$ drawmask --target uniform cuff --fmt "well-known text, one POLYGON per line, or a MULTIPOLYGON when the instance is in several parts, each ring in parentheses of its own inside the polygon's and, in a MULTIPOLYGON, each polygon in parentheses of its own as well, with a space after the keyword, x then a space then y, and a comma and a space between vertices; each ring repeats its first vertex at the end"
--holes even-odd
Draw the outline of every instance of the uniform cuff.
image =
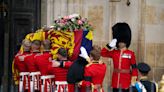
POLYGON ((90 58, 86 58, 86 61, 90 62, 91 61, 90 58))
POLYGON ((64 62, 62 61, 61 60, 59 68, 60 67, 64 67, 64 62))
POLYGON ((108 49, 112 49, 112 47, 110 47, 107 43, 106 46, 108 49))
POLYGON ((135 64, 130 65, 132 66, 132 69, 137 68, 137 65, 135 64))

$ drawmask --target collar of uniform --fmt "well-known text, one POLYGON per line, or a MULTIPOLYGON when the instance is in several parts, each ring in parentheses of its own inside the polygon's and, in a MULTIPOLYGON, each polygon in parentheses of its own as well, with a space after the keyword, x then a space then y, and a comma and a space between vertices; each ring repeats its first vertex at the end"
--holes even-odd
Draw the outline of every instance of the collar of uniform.
POLYGON ((69 61, 67 60, 61 60, 57 59, 57 61, 69 61))
POLYGON ((64 61, 68 61, 67 58, 66 60, 62 60, 64 61))
POLYGON ((121 51, 122 51, 122 52, 127 50, 127 48, 122 48, 124 49, 117 49, 121 51))
POLYGON ((147 76, 144 76, 140 77, 140 80, 148 80, 148 77, 147 76))
POLYGON ((99 61, 94 61, 96 60, 92 61, 93 64, 99 64, 99 61))
POLYGON ((40 51, 39 50, 36 50, 32 51, 32 53, 40 53, 40 51))
POLYGON ((23 51, 29 53, 31 52, 29 51, 23 51))
POLYGON ((50 52, 50 50, 43 50, 43 52, 50 52))

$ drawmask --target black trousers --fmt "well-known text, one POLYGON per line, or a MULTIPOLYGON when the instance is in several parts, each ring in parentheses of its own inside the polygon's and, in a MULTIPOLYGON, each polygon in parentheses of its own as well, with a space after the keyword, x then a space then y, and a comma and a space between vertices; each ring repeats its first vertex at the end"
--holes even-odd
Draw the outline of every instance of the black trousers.
POLYGON ((117 88, 113 88, 113 92, 129 92, 129 89, 123 89, 117 88))

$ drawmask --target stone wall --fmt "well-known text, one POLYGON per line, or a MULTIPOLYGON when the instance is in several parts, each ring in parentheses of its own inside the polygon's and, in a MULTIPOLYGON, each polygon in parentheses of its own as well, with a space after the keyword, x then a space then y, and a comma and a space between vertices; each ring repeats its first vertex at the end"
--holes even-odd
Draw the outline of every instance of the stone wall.
MULTIPOLYGON (((122 0, 119 2, 110 2, 110 0, 42 0, 42 11, 41 15, 42 19, 42 25, 52 25, 53 23, 52 19, 53 20, 59 16, 69 15, 70 14, 74 13, 78 13, 84 17, 87 17, 91 22, 95 29, 94 32, 94 44, 98 44, 102 47, 111 40, 112 36, 111 35, 111 26, 117 22, 126 22, 131 26, 132 32, 132 43, 130 47, 130 49, 134 51, 136 55, 136 58, 137 62, 145 62, 151 65, 152 69, 151 73, 150 74, 150 79, 154 80, 158 82, 160 79, 162 74, 164 74, 164 29, 164 25, 163 27, 164 21, 164 0, 130 0, 131 2, 130 6, 126 5, 127 0, 122 0)), ((107 89, 110 84, 111 80, 112 64, 111 60, 106 58, 101 58, 107 63, 108 67, 105 80, 104 82, 105 90, 107 90, 107 89)))
POLYGON ((145 62, 146 62, 152 66, 152 70, 150 76, 156 81, 160 80, 162 74, 164 74, 164 35, 163 37, 164 31, 164 1, 162 0, 148 0, 146 1, 145 12, 145 16, 144 14, 145 20, 145 30, 144 28, 145 34, 145 62))

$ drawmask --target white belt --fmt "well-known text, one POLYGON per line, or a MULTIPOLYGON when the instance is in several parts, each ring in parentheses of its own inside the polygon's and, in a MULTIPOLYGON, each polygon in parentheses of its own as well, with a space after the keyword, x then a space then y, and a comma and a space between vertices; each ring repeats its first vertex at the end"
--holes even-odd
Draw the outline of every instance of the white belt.
POLYGON ((39 75, 42 73, 38 72, 32 72, 28 75, 31 77, 30 80, 30 92, 34 92, 34 90, 38 90, 39 88, 39 77, 40 79, 39 75))
POLYGON ((57 87, 55 91, 56 92, 60 91, 61 92, 68 92, 68 83, 65 81, 55 81, 55 83, 57 87), (61 88, 59 87, 63 85, 67 85, 66 88, 61 88))
POLYGON ((20 74, 18 75, 22 76, 29 75, 31 73, 27 72, 20 72, 20 74))
POLYGON ((31 71, 30 76, 39 75, 42 73, 38 72, 32 72, 31 71))
POLYGON ((58 85, 63 85, 68 84, 67 81, 55 81, 55 84, 58 85))
POLYGON ((53 88, 54 84, 52 79, 56 77, 53 75, 46 75, 44 76, 39 77, 41 78, 42 85, 41 83, 41 92, 49 92, 53 90, 53 88), (47 86, 47 89, 44 88, 47 86), (47 80, 49 81, 46 81, 47 80), (46 86, 46 84, 47 84, 47 85, 46 86))
POLYGON ((43 79, 48 79, 55 78, 55 76, 53 75, 48 75, 44 76, 41 76, 41 79, 45 80, 43 79))
POLYGON ((22 77, 21 78, 19 81, 19 92, 23 92, 24 89, 28 89, 28 79, 28 75, 31 73, 27 72, 20 72, 20 74, 18 74, 22 77), (25 87, 23 87, 24 85, 23 84, 25 81, 23 80, 27 79, 26 82, 27 82, 25 85, 25 87))

